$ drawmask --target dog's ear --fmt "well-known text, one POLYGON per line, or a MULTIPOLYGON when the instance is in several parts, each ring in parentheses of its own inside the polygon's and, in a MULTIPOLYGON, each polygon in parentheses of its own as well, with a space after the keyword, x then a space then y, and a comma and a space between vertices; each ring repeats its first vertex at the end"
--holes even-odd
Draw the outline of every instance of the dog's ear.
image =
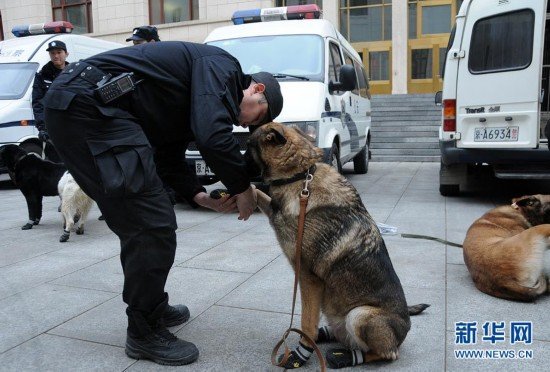
POLYGON ((271 142, 276 145, 281 145, 286 144, 287 140, 282 133, 277 130, 273 128, 271 128, 267 135, 265 137, 266 141, 271 142))

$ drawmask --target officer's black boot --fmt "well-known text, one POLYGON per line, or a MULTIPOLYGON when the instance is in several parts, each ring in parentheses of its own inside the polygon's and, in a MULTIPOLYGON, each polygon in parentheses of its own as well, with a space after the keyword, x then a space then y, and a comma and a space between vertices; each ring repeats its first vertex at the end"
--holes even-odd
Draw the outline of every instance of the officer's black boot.
POLYGON ((197 360, 199 355, 199 351, 195 345, 189 342, 179 339, 169 331, 165 327, 161 319, 153 315, 145 318, 141 313, 128 311, 129 321, 125 351, 130 358, 137 359, 148 359, 163 365, 182 365, 189 364, 197 360))
POLYGON ((176 306, 167 305, 164 313, 162 317, 163 322, 166 327, 171 327, 179 325, 185 323, 189 319, 190 315, 189 309, 184 305, 174 305, 176 306))

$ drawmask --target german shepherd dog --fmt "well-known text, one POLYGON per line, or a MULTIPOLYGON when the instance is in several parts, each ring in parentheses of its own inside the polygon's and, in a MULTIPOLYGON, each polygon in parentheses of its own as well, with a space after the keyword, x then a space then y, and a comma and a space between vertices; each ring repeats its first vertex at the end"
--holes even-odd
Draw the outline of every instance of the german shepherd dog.
MULTIPOLYGON (((283 251, 293 266, 301 192, 304 186, 305 175, 308 170, 314 175, 308 187, 310 193, 306 214, 301 258, 300 287, 302 306, 301 326, 303 331, 313 340, 319 342, 337 340, 349 349, 332 349, 327 352, 327 362, 332 369, 380 360, 395 360, 398 356, 398 347, 404 340, 411 326, 409 315, 419 314, 430 305, 421 304, 408 307, 400 281, 393 267, 382 237, 374 221, 365 208, 356 189, 333 167, 320 162, 321 150, 315 147, 307 136, 298 130, 275 123, 270 123, 255 129, 248 142, 247 162, 251 160, 261 169, 264 181, 270 184, 270 197, 256 189, 259 208, 268 216, 283 251), (325 314, 330 327, 318 328, 321 311, 325 314)), ((311 352, 311 347, 303 338, 298 346, 292 353, 284 368, 297 368, 305 363, 311 352)))
POLYGON ((0 148, 0 157, 10 173, 16 185, 25 197, 27 203, 29 219, 27 223, 21 227, 25 230, 31 229, 34 225, 38 225, 42 216, 42 200, 44 196, 58 196, 58 183, 66 169, 64 165, 51 162, 40 158, 27 152, 17 145, 7 145, 0 148))
POLYGON ((512 205, 498 207, 489 211, 473 223, 467 233, 463 246, 463 253, 465 262, 475 284, 479 290, 490 295, 510 300, 525 301, 532 301, 542 294, 550 291, 549 278, 545 276, 543 255, 550 247, 550 195, 532 195, 513 199, 512 205))

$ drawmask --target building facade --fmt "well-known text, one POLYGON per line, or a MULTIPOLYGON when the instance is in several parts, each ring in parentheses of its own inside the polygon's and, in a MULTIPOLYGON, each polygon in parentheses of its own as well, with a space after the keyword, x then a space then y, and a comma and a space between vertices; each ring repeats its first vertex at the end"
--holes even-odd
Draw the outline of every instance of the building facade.
POLYGON ((442 85, 441 74, 447 42, 462 0, 10 0, 0 0, 0 40, 13 37, 11 30, 15 25, 63 20, 70 21, 75 27, 74 32, 117 42, 124 43, 134 27, 149 24, 157 26, 161 40, 179 40, 202 42, 212 29, 229 24, 231 16, 235 10, 315 3, 323 9, 323 18, 332 22, 351 43, 360 54, 371 79, 371 89, 374 94, 428 93, 440 90, 442 85))

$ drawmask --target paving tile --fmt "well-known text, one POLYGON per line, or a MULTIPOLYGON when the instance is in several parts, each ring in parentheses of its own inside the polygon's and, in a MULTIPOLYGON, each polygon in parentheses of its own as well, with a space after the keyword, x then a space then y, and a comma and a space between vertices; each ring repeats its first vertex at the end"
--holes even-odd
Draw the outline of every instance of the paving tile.
MULTIPOLYGON (((281 253, 276 259, 256 273, 248 280, 218 302, 219 305, 231 306, 241 308, 288 313, 290 313, 292 302, 294 272, 285 256, 281 253)), ((296 312, 300 313, 300 298, 298 293, 296 312)))
MULTIPOLYGON (((171 304, 178 304, 183 303, 189 307, 192 320, 218 301, 246 280, 249 276, 248 274, 223 272, 217 271, 174 267, 170 272, 167 283, 166 290, 169 294, 171 304)), ((123 302, 121 296, 116 297, 93 309, 49 331, 48 333, 116 346, 123 346, 125 342, 127 322, 125 311, 126 306, 123 302)), ((182 329, 182 326, 176 326, 174 330, 182 329)))
POLYGON ((116 256, 59 278, 50 282, 50 283, 73 287, 98 290, 117 293, 122 293, 124 280, 123 272, 119 255, 116 256))
POLYGON ((105 345, 51 335, 40 335, 5 353, 0 355, 0 371, 39 371, 43 372, 76 371, 123 371, 136 361, 126 357, 122 348, 105 345))
POLYGON ((59 325, 83 312, 111 299, 114 295, 110 293, 45 284, 19 294, 0 300, 0 335, 0 353, 40 334, 51 328, 59 325))
POLYGON ((398 275, 403 286, 438 289, 441 290, 445 288, 445 247, 439 243, 414 239, 403 239, 385 238, 387 248, 394 267, 398 275))
POLYGON ((281 253, 279 246, 273 235, 263 235, 264 239, 262 239, 252 231, 248 231, 218 245, 191 259, 186 261, 178 266, 230 271, 254 273, 269 263, 281 253))
POLYGON ((25 290, 46 282, 89 266, 100 261, 99 259, 74 256, 53 252, 46 255, 40 256, 8 266, 0 268, 0 299, 25 290))

